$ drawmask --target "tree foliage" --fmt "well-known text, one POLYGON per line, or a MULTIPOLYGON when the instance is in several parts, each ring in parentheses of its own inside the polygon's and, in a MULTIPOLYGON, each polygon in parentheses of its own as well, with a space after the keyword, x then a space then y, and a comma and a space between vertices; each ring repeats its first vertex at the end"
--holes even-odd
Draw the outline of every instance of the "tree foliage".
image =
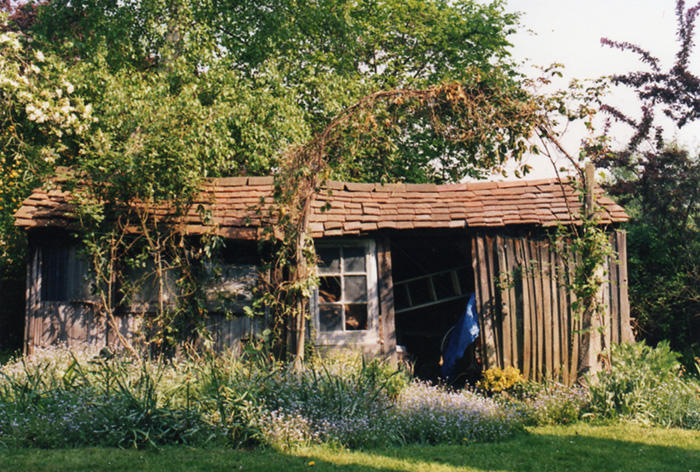
POLYGON ((700 185, 700 155, 697 150, 687 150, 664 140, 663 130, 655 118, 660 111, 679 129, 700 119, 700 78, 689 69, 694 47, 695 23, 700 12, 700 2, 688 8, 683 0, 676 0, 678 50, 670 70, 663 71, 660 60, 647 51, 633 44, 602 39, 602 44, 637 54, 649 70, 613 76, 612 83, 630 88, 635 92, 641 105, 641 118, 636 119, 610 106, 601 108, 614 119, 629 125, 633 131, 632 137, 624 148, 600 158, 596 164, 612 170, 613 178, 608 190, 624 204, 632 217, 629 227, 630 294, 632 309, 641 335, 653 345, 662 339, 669 339, 673 348, 683 353, 688 364, 700 351, 697 335, 700 330, 700 185))
MULTIPOLYGON (((460 110, 449 108, 461 98, 402 105, 398 101, 385 101, 355 117, 358 125, 334 128, 334 139, 325 151, 329 157, 323 176, 355 180, 441 182, 482 175, 525 149, 521 138, 533 128, 519 119, 532 111, 521 107, 529 101, 507 56, 508 37, 517 25, 517 16, 505 12, 503 2, 425 0, 340 2, 285 0, 278 2, 211 0, 143 0, 135 3, 110 0, 52 0, 15 8, 2 29, 24 38, 27 47, 18 53, 16 63, 36 61, 33 50, 41 50, 54 71, 52 77, 36 81, 37 92, 63 111, 68 94, 70 106, 83 113, 72 131, 33 125, 33 115, 15 87, 9 99, 23 124, 21 139, 31 149, 21 187, 14 195, 15 207, 2 212, 7 224, 2 235, 19 234, 11 228, 11 215, 19 201, 59 164, 76 168, 71 184, 76 191, 86 242, 107 286, 115 281, 110 264, 123 257, 122 250, 138 247, 128 229, 136 224, 146 240, 134 262, 168 253, 171 260, 190 257, 202 243, 178 238, 174 226, 166 228, 153 216, 138 210, 167 203, 181 213, 190 204, 204 177, 234 175, 266 175, 284 167, 290 149, 300 149, 356 103, 383 90, 438 90, 444 84, 455 84, 451 90, 486 92, 474 108, 460 110), (464 113, 481 132, 476 140, 463 125, 464 113), (433 128, 438 120, 443 128, 437 134, 433 128), (177 255, 164 246, 181 248, 177 255), (40 152, 53 152, 48 161, 40 152)), ((109 315, 116 302, 112 299, 102 306, 109 315)))
POLYGON ((86 136, 93 119, 91 105, 78 95, 65 67, 60 60, 43 52, 32 44, 29 37, 10 28, 8 15, 0 10, 0 259, 0 272, 3 276, 15 273, 22 260, 23 237, 13 229, 13 214, 27 195, 39 182, 41 177, 47 175, 58 165, 67 165, 75 163, 78 144, 86 136))
POLYGON ((470 152, 468 159, 473 165, 487 169, 503 164, 507 158, 520 159, 527 148, 527 141, 541 122, 541 110, 538 101, 524 94, 511 95, 509 89, 495 87, 476 72, 468 84, 455 82, 422 89, 405 88, 380 91, 365 97, 336 116, 325 129, 304 145, 289 148, 283 156, 281 170, 275 174, 275 203, 270 220, 275 223, 268 236, 281 239, 280 249, 273 255, 272 274, 282 274, 281 280, 275 280, 268 300, 275 319, 287 322, 288 351, 294 353, 297 364, 303 359, 307 305, 311 288, 317 282, 314 276, 315 254, 308 233, 312 201, 336 166, 344 164, 340 158, 346 154, 335 150, 347 147, 361 151, 374 142, 392 144, 386 134, 375 131, 382 126, 399 130, 415 122, 409 118, 403 125, 396 117, 424 116, 426 120, 425 129, 437 140, 462 147, 470 152), (357 144, 351 137, 362 142, 357 144))

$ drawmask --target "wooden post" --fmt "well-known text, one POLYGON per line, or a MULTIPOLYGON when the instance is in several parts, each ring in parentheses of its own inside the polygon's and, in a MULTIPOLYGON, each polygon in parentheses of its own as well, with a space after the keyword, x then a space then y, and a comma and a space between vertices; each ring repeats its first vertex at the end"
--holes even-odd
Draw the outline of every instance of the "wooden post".
POLYGON ((626 233, 619 229, 616 233, 618 254, 619 288, 619 305, 620 327, 620 336, 621 342, 625 342, 629 343, 634 342, 634 337, 631 326, 630 319, 630 310, 628 294, 627 256, 626 239, 626 233))
POLYGON ((477 308, 479 314, 480 330, 483 366, 484 370, 490 368, 499 366, 497 350, 497 342, 494 335, 494 328, 493 299, 490 288, 489 279, 489 271, 484 233, 479 233, 472 236, 472 262, 474 271, 477 308))
POLYGON ((23 352, 26 355, 31 355, 37 342, 35 332, 37 323, 36 316, 39 308, 41 275, 39 263, 39 259, 40 255, 39 250, 32 242, 31 237, 27 267, 25 294, 25 318, 23 352))
MULTIPOLYGON (((579 378, 585 375, 594 376, 601 368, 599 356, 602 350, 604 341, 601 334, 603 320, 595 312, 603 294, 603 285, 591 300, 587 300, 580 314, 581 318, 581 330, 578 373, 579 378)), ((595 202, 594 198, 595 180, 595 169, 592 163, 588 162, 585 167, 584 196, 584 217, 588 218, 595 214, 595 202)), ((600 265, 591 276, 595 279, 602 280, 604 273, 604 268, 600 265)))
POLYGON ((378 241, 377 249, 379 293, 379 302, 381 318, 380 323, 380 335, 382 346, 382 351, 385 356, 390 357, 394 356, 396 351, 396 334, 394 304, 391 252, 390 240, 386 237, 382 237, 378 241))

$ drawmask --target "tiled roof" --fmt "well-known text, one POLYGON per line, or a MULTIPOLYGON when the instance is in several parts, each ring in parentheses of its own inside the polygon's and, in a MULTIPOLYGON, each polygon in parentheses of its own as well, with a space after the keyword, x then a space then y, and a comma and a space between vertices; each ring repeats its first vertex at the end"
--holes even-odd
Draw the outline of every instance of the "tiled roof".
MULTIPOLYGON (((570 212, 577 216, 581 208, 578 196, 572 185, 560 183, 553 179, 541 180, 523 180, 504 182, 479 182, 441 185, 423 184, 385 184, 329 182, 314 200, 310 228, 313 237, 350 235, 385 229, 488 227, 528 224, 550 226, 571 221, 570 212)), ((184 218, 187 231, 194 234, 204 232, 211 228, 203 223, 198 206, 208 210, 219 234, 226 237, 252 240, 259 236, 262 220, 268 213, 262 209, 272 201, 272 177, 234 177, 213 179, 207 182, 197 201, 184 218)), ((73 222, 69 194, 61 190, 40 188, 27 198, 15 215, 17 225, 23 227, 70 226, 73 222)), ((625 222, 628 218, 624 210, 598 189, 598 203, 601 208, 599 216, 601 223, 625 222)), ((159 206, 155 213, 166 216, 167 209, 159 206)))

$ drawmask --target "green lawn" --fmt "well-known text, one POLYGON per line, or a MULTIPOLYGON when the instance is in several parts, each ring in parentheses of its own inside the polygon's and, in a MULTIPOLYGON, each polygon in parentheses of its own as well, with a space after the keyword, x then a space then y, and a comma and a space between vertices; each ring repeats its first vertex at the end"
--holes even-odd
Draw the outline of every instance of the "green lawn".
POLYGON ((354 452, 323 447, 315 447, 285 453, 271 450, 255 450, 249 451, 176 447, 153 451, 141 451, 110 449, 44 450, 0 450, 0 471, 92 471, 96 470, 127 471, 139 470, 172 472, 179 471, 327 471, 331 470, 350 471, 559 471, 700 471, 700 432, 674 429, 646 428, 630 425, 598 426, 580 425, 530 428, 528 432, 508 441, 492 444, 468 444, 457 446, 419 446, 354 452))

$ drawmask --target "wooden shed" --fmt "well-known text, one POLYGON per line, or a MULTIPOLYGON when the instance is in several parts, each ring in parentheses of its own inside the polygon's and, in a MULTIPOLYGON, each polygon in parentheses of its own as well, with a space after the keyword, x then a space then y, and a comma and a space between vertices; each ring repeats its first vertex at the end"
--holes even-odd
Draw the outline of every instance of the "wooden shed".
MULTIPOLYGON (((437 372, 445 336, 464 311, 469 294, 476 293, 481 335, 464 366, 481 369, 497 366, 517 366, 528 378, 572 380, 578 370, 580 321, 572 312, 572 295, 567 288, 572 266, 565 262, 566 247, 554 250, 547 231, 559 223, 570 223, 582 209, 574 185, 549 179, 433 185, 329 182, 315 197, 310 227, 321 261, 319 269, 320 285, 312 300, 313 342, 324 347, 353 347, 376 355, 393 356, 398 352, 412 357, 418 374, 430 378, 437 372)), ((88 266, 79 259, 76 246, 67 235, 73 221, 69 195, 59 189, 38 188, 16 213, 16 224, 29 230, 29 248, 25 350, 58 342, 108 344, 115 338, 102 320, 92 314, 87 287, 90 278, 88 266)), ((231 269, 222 276, 221 286, 245 291, 245 281, 258 261, 255 241, 260 237, 263 224, 258 209, 271 201, 273 179, 265 177, 215 178, 205 184, 199 200, 183 221, 188 234, 214 230, 226 239, 229 257, 224 262, 231 269), (211 221, 205 224, 195 209, 200 204, 211 214, 211 221)), ((628 219, 623 209, 598 191, 599 222, 607 226, 615 254, 606 264, 607 281, 601 295, 607 309, 604 327, 591 344, 589 357, 594 363, 601 345, 632 340, 628 307, 625 233, 615 225, 628 219)), ((220 347, 231 346, 263 325, 244 316, 227 319, 212 312, 209 324, 220 347)), ((123 317, 123 333, 128 334, 138 329, 139 315, 123 317)))

